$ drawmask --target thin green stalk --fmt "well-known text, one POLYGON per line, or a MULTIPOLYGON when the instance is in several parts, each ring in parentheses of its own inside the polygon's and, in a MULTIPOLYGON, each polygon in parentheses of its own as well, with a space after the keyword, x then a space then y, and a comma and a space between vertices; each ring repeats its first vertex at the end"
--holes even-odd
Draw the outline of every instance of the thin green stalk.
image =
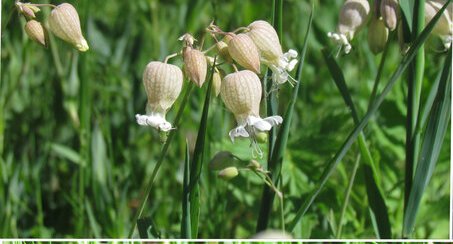
POLYGON ((352 187, 354 183, 356 175, 360 162, 360 154, 359 154, 354 165, 353 170, 351 174, 350 181, 349 181, 345 195, 345 198, 343 202, 340 217, 336 234, 336 238, 339 239, 341 238, 342 229, 343 225, 343 221, 347 207, 349 203, 349 200, 352 189, 352 187))
MULTIPOLYGON (((199 219, 200 209, 200 188, 199 190, 200 182, 200 177, 202 169, 204 152, 205 152, 206 137, 208 125, 208 115, 209 111, 212 85, 212 80, 214 72, 215 66, 212 66, 211 73, 209 80, 204 103, 201 119, 198 131, 197 139, 195 144, 194 153, 191 161, 190 170, 189 187, 190 220, 191 234, 192 238, 197 238, 198 234, 199 219)), ((213 63, 215 64, 216 57, 213 63)))
MULTIPOLYGON (((294 112, 294 108, 298 95, 305 56, 307 48, 307 42, 311 27, 313 13, 313 9, 312 9, 307 26, 307 28, 299 63, 296 77, 297 83, 294 88, 291 100, 286 110, 283 123, 276 139, 275 146, 268 162, 268 169, 271 173, 273 185, 278 185, 280 177, 283 161, 283 156, 286 149, 287 142, 294 112)), ((266 229, 268 225, 269 219, 273 204, 273 201, 275 197, 275 192, 269 187, 265 185, 263 190, 259 215, 257 222, 257 226, 256 231, 258 232, 266 229)))
MULTIPOLYGON (((159 170, 164 158, 166 157, 170 144, 174 137, 177 130, 171 130, 167 139, 161 151, 161 153, 151 175, 150 179, 146 185, 145 194, 141 196, 140 202, 140 206, 134 217, 131 228, 128 235, 128 238, 131 238, 133 234, 138 220, 142 215, 145 206, 152 188, 155 178, 159 170)), ((179 108, 176 116, 174 122, 175 127, 178 128, 180 123, 181 118, 191 93, 193 89, 193 84, 191 81, 184 94, 181 104, 179 108)))
POLYGON ((186 141, 185 161, 184 166, 183 187, 182 210, 181 234, 181 238, 186 239, 191 239, 191 227, 190 210, 189 191, 189 187, 190 169, 189 171, 190 162, 189 145, 187 139, 186 141))
MULTIPOLYGON (((404 210, 406 210, 410 192, 412 187, 415 164, 419 154, 420 140, 420 133, 417 129, 418 120, 420 107, 421 91, 423 81, 424 69, 424 48, 422 44, 417 52, 415 57, 410 66, 408 74, 408 99, 406 123, 406 149, 405 180, 404 210)), ((424 0, 414 2, 412 29, 412 40, 415 40, 418 35, 422 32, 424 24, 424 0)))
POLYGON ((332 159, 328 163, 320 179, 319 185, 313 190, 300 207, 299 207, 293 220, 288 227, 289 231, 293 231, 295 227, 314 201, 335 169, 338 164, 346 154, 349 149, 367 123, 376 112, 401 75, 406 69, 414 57, 416 52, 425 41, 437 22, 440 18, 447 7, 451 0, 448 1, 438 12, 413 43, 395 71, 392 75, 389 81, 363 118, 355 127, 353 131, 349 135, 343 144, 332 159))

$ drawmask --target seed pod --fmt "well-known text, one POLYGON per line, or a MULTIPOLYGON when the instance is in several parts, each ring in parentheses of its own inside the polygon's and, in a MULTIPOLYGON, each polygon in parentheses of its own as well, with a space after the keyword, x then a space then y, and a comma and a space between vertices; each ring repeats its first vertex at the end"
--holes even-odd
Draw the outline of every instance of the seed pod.
POLYGON ((389 31, 387 27, 386 27, 382 18, 373 18, 368 28, 368 43, 371 50, 374 54, 378 54, 378 53, 382 52, 388 39, 389 31))
POLYGON ((183 49, 183 57, 185 68, 186 75, 187 75, 189 79, 195 83, 198 87, 201 87, 205 81, 206 77, 207 69, 207 63, 205 55, 200 51, 196 49, 194 49, 188 46, 183 49))
POLYGON ((278 35, 274 28, 267 22, 262 20, 258 20, 251 23, 248 27, 250 31, 246 33, 253 41, 259 50, 262 57, 271 62, 274 60, 279 59, 283 54, 278 35))
POLYGON ((216 69, 213 75, 213 88, 214 94, 217 98, 220 93, 221 87, 221 77, 220 72, 216 69))
POLYGON ((245 68, 259 74, 260 72, 260 63, 259 52, 256 46, 253 41, 248 35, 242 33, 234 36, 228 43, 228 50, 232 58, 239 64, 245 68))
POLYGON ((398 14, 398 10, 399 8, 397 0, 381 0, 380 7, 380 12, 386 26, 391 31, 395 30, 397 25, 398 14))
POLYGON ((69 43, 75 46, 78 50, 83 52, 88 50, 89 48, 88 44, 82 34, 79 17, 77 11, 72 5, 67 3, 63 3, 54 8, 51 13, 49 17, 49 23, 50 29, 56 36, 69 43))
MULTIPOLYGON (((452 12, 451 3, 443 13, 441 17, 436 24, 432 32, 434 34, 441 36, 448 36, 452 35, 453 26, 452 21, 452 15, 451 10, 452 12)), ((446 2, 445 0, 431 0, 425 2, 425 24, 428 24, 446 2)))
POLYGON ((362 27, 366 24, 367 20, 370 10, 369 4, 367 0, 346 0, 340 11, 339 19, 338 28, 339 33, 346 35, 349 40, 353 39, 355 33, 362 27))
POLYGON ((235 177, 239 174, 238 169, 235 167, 228 167, 222 170, 217 175, 225 180, 229 180, 235 177))
POLYGON ((167 110, 171 107, 179 95, 181 91, 183 82, 183 77, 182 72, 180 68, 174 65, 155 61, 148 64, 144 72, 143 77, 143 82, 147 95, 149 108, 154 112, 159 113, 165 114, 167 110))
MULTIPOLYGON (((230 55, 228 50, 228 46, 225 41, 220 41, 216 43, 216 46, 218 50, 221 57, 228 63, 232 63, 232 59, 230 55)), ((225 38, 226 39, 227 37, 232 38, 227 35, 225 38)))
POLYGON ((242 70, 225 76, 221 86, 221 97, 225 104, 228 109, 234 114, 237 121, 245 121, 249 115, 259 117, 259 109, 262 93, 261 83, 260 80, 256 74, 248 70, 242 70))
POLYGON ((25 31, 30 38, 31 39, 36 42, 40 44, 45 47, 47 47, 46 39, 46 35, 44 27, 41 24, 41 23, 35 20, 28 20, 24 28, 26 30, 25 31))

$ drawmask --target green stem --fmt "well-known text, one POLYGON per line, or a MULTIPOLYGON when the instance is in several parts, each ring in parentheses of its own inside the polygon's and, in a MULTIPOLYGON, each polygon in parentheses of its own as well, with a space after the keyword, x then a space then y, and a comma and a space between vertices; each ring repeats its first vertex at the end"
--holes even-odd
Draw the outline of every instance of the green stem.
POLYGON ((345 199, 344 199, 340 217, 338 224, 338 228, 336 234, 336 238, 339 239, 341 238, 342 229, 343 225, 343 221, 347 207, 349 203, 349 200, 352 189, 352 187, 354 183, 356 175, 360 162, 360 154, 359 154, 356 160, 351 176, 350 181, 349 181, 345 195, 345 199))
MULTIPOLYGON (((128 238, 131 238, 133 234, 138 220, 142 215, 145 205, 147 201, 153 185, 156 176, 163 161, 167 154, 170 143, 173 139, 177 130, 171 130, 169 135, 163 147, 160 155, 151 175, 150 179, 146 186, 145 193, 140 200, 140 204, 139 208, 134 217, 131 228, 128 235, 128 238)), ((188 102, 191 92, 193 88, 193 84, 194 83, 190 82, 186 90, 182 101, 173 124, 178 128, 185 107, 188 102)))
MULTIPOLYGON (((412 187, 415 164, 419 154, 420 142, 420 133, 417 129, 418 120, 420 107, 421 91, 423 81, 424 69, 424 47, 421 45, 409 67, 410 67, 408 74, 408 99, 406 123, 406 152, 405 175, 404 206, 404 212, 406 212, 410 192, 412 187)), ((414 2, 414 15, 412 26, 412 42, 421 33, 424 27, 424 0, 414 2)))

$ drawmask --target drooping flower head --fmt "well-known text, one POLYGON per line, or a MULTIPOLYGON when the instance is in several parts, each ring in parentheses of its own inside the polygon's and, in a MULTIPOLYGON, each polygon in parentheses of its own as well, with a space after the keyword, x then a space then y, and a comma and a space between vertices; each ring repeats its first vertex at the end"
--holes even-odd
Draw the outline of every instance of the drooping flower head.
POLYGON ((49 19, 49 23, 50 29, 56 36, 69 43, 75 46, 79 51, 84 52, 88 50, 89 48, 88 44, 82 34, 79 17, 77 12, 75 8, 71 4, 67 3, 62 3, 54 8, 51 12, 49 19))
POLYGON ((30 38, 31 39, 36 42, 40 44, 45 47, 47 47, 46 34, 45 30, 41 23, 33 19, 26 22, 24 29, 25 31, 30 38))
MULTIPOLYGON (((452 13, 451 2, 444 12, 432 31, 432 34, 437 35, 441 38, 444 45, 445 49, 447 49, 451 46, 453 31, 452 13)), ((428 24, 437 13, 443 6, 448 1, 442 0, 431 0, 425 2, 425 24, 428 24)))
POLYGON ((144 126, 151 126, 161 131, 169 131, 173 127, 165 118, 166 113, 173 104, 181 92, 183 81, 183 75, 181 69, 175 65, 154 61, 147 65, 143 75, 143 82, 148 100, 146 107, 146 115, 136 115, 137 124, 144 126))
POLYGON ((261 158, 262 152, 257 143, 256 138, 259 133, 268 131, 275 125, 281 124, 283 120, 280 116, 273 116, 262 119, 259 114, 260 103, 262 95, 261 83, 259 77, 254 73, 248 70, 243 70, 225 76, 221 86, 221 97, 226 106, 234 115, 237 122, 237 127, 233 129, 228 133, 233 142, 236 137, 249 137, 254 148, 253 153, 257 153, 261 158))
POLYGON ((398 2, 397 0, 381 0, 380 5, 380 13, 387 28, 391 31, 395 30, 397 26, 398 16, 399 7, 398 2))
POLYGON ((232 37, 228 44, 228 51, 232 59, 240 65, 247 69, 252 71, 258 74, 260 73, 260 63, 259 52, 256 46, 251 38, 247 35, 243 33, 238 34, 228 33, 232 37))
POLYGON ((367 0, 346 0, 340 11, 339 22, 337 26, 337 32, 329 32, 328 37, 332 38, 336 42, 343 46, 346 54, 350 52, 351 48, 352 48, 349 42, 351 41, 358 30, 359 30, 366 24, 370 10, 370 6, 367 0))
POLYGON ((274 84, 279 85, 289 81, 292 85, 291 81, 295 82, 295 80, 287 73, 293 70, 298 61, 297 59, 297 52, 291 49, 287 52, 283 53, 279 38, 273 26, 267 22, 262 20, 252 22, 247 28, 248 30, 247 34, 253 41, 259 50, 262 62, 272 70, 272 77, 274 84))

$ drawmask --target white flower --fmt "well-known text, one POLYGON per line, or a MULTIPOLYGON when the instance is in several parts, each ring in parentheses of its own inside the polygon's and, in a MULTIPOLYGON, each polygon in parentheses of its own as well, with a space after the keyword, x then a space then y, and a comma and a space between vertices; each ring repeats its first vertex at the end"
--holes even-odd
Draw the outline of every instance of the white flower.
POLYGON ((259 110, 262 93, 261 82, 256 74, 248 70, 243 70, 225 76, 221 86, 221 97, 227 107, 235 116, 238 126, 229 132, 230 139, 234 142, 235 138, 238 137, 250 138, 254 157, 256 152, 260 158, 263 154, 257 143, 257 137, 259 133, 266 132, 270 130, 273 126, 281 124, 283 120, 281 116, 273 116, 262 119, 259 115, 259 110))
POLYGON ((285 53, 277 59, 271 62, 262 58, 262 62, 268 66, 272 71, 272 80, 275 85, 280 85, 288 81, 293 86, 297 81, 288 74, 295 68, 295 67, 298 62, 297 58, 298 54, 296 50, 291 49, 285 53))
POLYGON ((152 61, 148 64, 143 75, 143 82, 148 99, 146 107, 146 115, 137 114, 136 119, 138 124, 144 126, 150 126, 165 132, 173 129, 171 124, 165 119, 165 115, 180 94, 182 88, 183 78, 182 72, 178 66, 165 63, 152 61))

